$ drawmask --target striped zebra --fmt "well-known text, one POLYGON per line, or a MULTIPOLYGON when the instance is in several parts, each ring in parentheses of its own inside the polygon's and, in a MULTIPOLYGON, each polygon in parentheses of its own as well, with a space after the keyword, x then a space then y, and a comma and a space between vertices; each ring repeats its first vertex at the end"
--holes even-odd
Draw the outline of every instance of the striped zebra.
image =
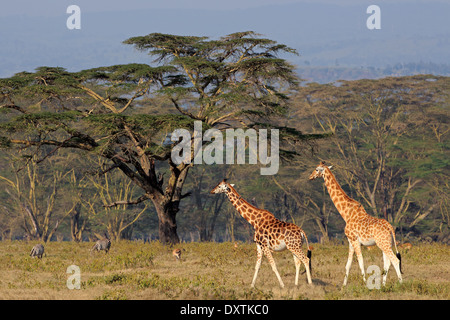
POLYGON ((111 241, 110 240, 106 238, 107 239, 98 240, 94 245, 90 251, 99 251, 104 250, 107 254, 110 249, 111 245, 111 241))
POLYGON ((37 257, 41 260, 44 253, 44 246, 41 244, 36 244, 32 249, 30 253, 30 256, 33 257, 37 257))

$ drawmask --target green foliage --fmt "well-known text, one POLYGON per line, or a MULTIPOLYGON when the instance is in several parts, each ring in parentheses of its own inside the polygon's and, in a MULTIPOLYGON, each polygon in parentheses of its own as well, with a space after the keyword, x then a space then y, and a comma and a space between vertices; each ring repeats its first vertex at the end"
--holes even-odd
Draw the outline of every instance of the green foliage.
POLYGON ((0 124, 0 130, 4 130, 7 132, 12 133, 26 131, 38 128, 39 131, 45 132, 49 132, 57 130, 63 124, 70 121, 75 121, 80 115, 80 113, 76 111, 72 111, 60 112, 59 113, 44 111, 46 112, 42 112, 29 114, 20 115, 16 117, 11 121, 6 123, 0 124))
POLYGON ((77 73, 74 75, 84 80, 98 80, 116 82, 119 84, 123 84, 129 82, 137 83, 143 79, 147 80, 159 77, 166 73, 172 72, 176 69, 170 66, 166 66, 152 67, 146 64, 130 63, 132 64, 117 65, 105 67, 101 67, 84 70, 77 73))
MULTIPOLYGON (((207 219, 213 204, 219 204, 201 194, 197 204, 209 204, 191 213, 192 204, 185 204, 184 183, 196 187, 187 173, 190 167, 173 165, 169 160, 173 144, 169 143, 170 133, 179 127, 192 131, 194 121, 202 121, 202 129, 231 127, 280 130, 280 156, 284 161, 280 169, 279 183, 258 176, 254 168, 246 165, 208 171, 204 176, 202 192, 215 183, 219 175, 236 179, 249 199, 254 197, 264 207, 305 224, 308 232, 335 233, 343 232, 334 208, 325 201, 326 196, 321 185, 306 185, 306 174, 319 162, 304 151, 309 151, 334 165, 342 185, 374 215, 385 216, 405 233, 434 232, 448 233, 448 136, 449 78, 429 75, 340 82, 326 85, 311 83, 301 86, 294 67, 279 55, 297 54, 296 50, 251 31, 233 33, 217 39, 156 33, 128 39, 123 42, 146 52, 155 59, 151 64, 130 63, 70 72, 60 67, 41 67, 32 72, 23 72, 6 79, 0 79, 0 147, 14 153, 22 163, 21 169, 32 159, 37 162, 51 161, 51 168, 60 169, 80 156, 79 180, 84 172, 106 173, 118 169, 139 188, 135 195, 152 201, 151 217, 144 215, 136 225, 142 234, 157 232, 156 219, 175 225, 177 212, 181 212, 179 229, 185 238, 204 227, 205 222, 222 218, 220 227, 214 229, 221 239, 228 239, 235 216, 218 217, 207 219), (92 155, 104 157, 95 170, 88 168, 86 159, 92 155), (196 212, 201 218, 191 218, 196 212)), ((19 224, 20 216, 10 219, 1 211, 0 230, 8 235, 9 223, 19 224)), ((244 239, 252 238, 244 222, 237 218, 238 234, 244 239)), ((71 213, 62 224, 62 233, 68 234, 71 213)), ((9 170, 6 159, 0 169, 9 170)), ((92 184, 86 183, 85 190, 91 190, 92 184)), ((67 213, 60 209, 59 217, 67 213)), ((89 223, 99 224, 86 218, 89 223)))
POLYGON ((9 148, 11 147, 11 143, 10 139, 6 137, 0 136, 0 148, 9 148))
POLYGON ((337 84, 308 84, 298 95, 299 110, 296 119, 303 119, 302 124, 308 126, 307 121, 313 123, 312 128, 320 132, 332 132, 331 143, 323 141, 319 156, 333 166, 339 182, 350 196, 360 202, 370 214, 387 219, 406 233, 418 235, 425 230, 440 227, 440 239, 444 239, 448 233, 448 211, 444 209, 448 200, 444 194, 448 193, 448 155, 448 98, 449 78, 426 75, 389 78, 375 80, 341 81, 337 84), (428 219, 441 222, 440 224, 430 223, 428 219), (308 111, 303 113, 302 108, 308 111))
POLYGON ((92 123, 97 131, 103 131, 109 134, 119 132, 123 130, 125 124, 131 128, 136 132, 142 134, 149 134, 161 131, 170 132, 178 128, 193 129, 193 121, 191 118, 181 115, 175 115, 171 114, 163 115, 148 115, 142 114, 129 116, 120 114, 100 114, 87 117, 83 119, 88 123, 92 123))

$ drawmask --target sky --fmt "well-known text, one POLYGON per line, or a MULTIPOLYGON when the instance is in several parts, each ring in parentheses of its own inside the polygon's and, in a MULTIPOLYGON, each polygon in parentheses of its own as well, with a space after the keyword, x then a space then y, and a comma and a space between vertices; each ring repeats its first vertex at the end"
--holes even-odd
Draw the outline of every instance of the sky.
POLYGON ((5 77, 24 70, 31 71, 42 65, 58 65, 74 71, 101 65, 149 61, 145 55, 121 43, 128 37, 147 34, 152 32, 204 36, 216 38, 233 32, 251 30, 262 34, 266 37, 295 48, 300 53, 300 57, 292 57, 292 62, 298 66, 307 63, 312 65, 371 66, 380 67, 389 64, 425 61, 445 63, 450 55, 450 0, 228 0, 224 1, 204 0, 128 0, 124 1, 104 0, 16 0, 2 2, 0 13, 0 77, 5 77), (370 15, 365 12, 370 4, 378 4, 381 9, 381 30, 367 30, 366 21, 370 15), (67 30, 66 21, 70 15, 66 12, 68 5, 79 5, 81 12, 81 30, 67 30))
MULTIPOLYGON (((273 4, 282 4, 299 2, 294 0, 229 0, 225 1, 209 0, 166 0, 162 1, 150 0, 129 0, 125 1, 103 0, 16 0, 2 3, 2 9, 0 12, 0 16, 19 15, 42 16, 42 17, 55 16, 61 14, 61 8, 67 8, 67 6, 74 4, 79 6, 88 12, 103 12, 136 9, 178 9, 182 8, 199 9, 226 10, 233 9, 257 7, 273 4)), ((305 3, 310 1, 301 1, 305 3)))
MULTIPOLYGON (((12 1, 3 1, 0 12, 0 17, 5 16, 23 14, 25 15, 52 16, 60 14, 60 7, 65 8, 70 5, 75 4, 90 12, 99 12, 114 11, 134 9, 152 9, 156 8, 161 9, 173 9, 188 8, 218 10, 224 10, 262 7, 260 6, 300 3, 320 3, 325 5, 329 4, 352 5, 364 3, 368 5, 373 4, 396 3, 407 5, 412 1, 410 0, 308 0, 205 0, 129 0, 125 1, 105 0, 16 0, 12 1)), ((425 3, 430 0, 418 0, 414 1, 425 3)), ((448 0, 435 0, 435 2, 448 2, 448 0)))

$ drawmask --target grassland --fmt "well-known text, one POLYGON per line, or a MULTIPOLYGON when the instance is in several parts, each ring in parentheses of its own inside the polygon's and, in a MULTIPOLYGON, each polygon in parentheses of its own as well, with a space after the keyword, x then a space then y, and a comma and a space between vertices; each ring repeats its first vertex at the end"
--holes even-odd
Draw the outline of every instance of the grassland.
MULTIPOLYGON (((230 243, 185 243, 178 246, 183 249, 181 260, 175 262, 170 249, 157 242, 149 243, 124 241, 112 244, 110 253, 89 253, 92 243, 53 242, 46 244, 46 256, 41 260, 29 257, 29 253, 35 242, 13 241, 2 241, 0 245, 0 299, 7 299, 164 299, 233 299, 408 299, 439 299, 448 300, 450 296, 450 250, 447 244, 422 244, 402 252, 403 262, 403 284, 398 283, 396 274, 392 267, 388 275, 387 286, 369 290, 362 281, 356 259, 353 263, 347 288, 341 289, 348 249, 345 245, 324 245, 314 244, 313 255, 313 287, 306 284, 306 275, 301 275, 298 287, 294 285, 295 270, 292 255, 286 251, 273 254, 286 287, 282 290, 266 259, 263 260, 255 288, 249 288, 255 267, 255 244, 241 244, 236 248, 230 243), (69 265, 77 265, 81 272, 81 289, 68 290, 66 282, 70 275, 66 271, 69 265)), ((365 267, 373 264, 382 267, 382 253, 377 249, 368 251, 364 249, 365 267)))

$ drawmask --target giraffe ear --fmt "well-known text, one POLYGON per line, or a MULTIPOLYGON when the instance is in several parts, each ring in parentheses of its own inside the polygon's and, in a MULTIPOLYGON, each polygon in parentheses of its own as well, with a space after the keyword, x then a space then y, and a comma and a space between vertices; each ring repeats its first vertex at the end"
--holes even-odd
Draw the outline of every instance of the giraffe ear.
POLYGON ((333 166, 328 166, 329 169, 333 168, 331 167, 333 166))

